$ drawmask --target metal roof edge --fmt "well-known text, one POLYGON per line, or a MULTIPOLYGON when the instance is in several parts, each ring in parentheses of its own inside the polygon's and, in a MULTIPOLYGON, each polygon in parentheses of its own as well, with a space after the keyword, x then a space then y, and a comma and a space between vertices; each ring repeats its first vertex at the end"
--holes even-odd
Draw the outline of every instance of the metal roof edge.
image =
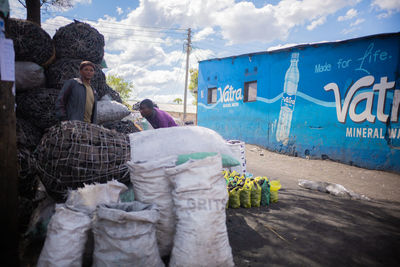
POLYGON ((394 32, 390 33, 383 33, 364 36, 349 39, 337 41, 323 42, 310 43, 306 44, 301 44, 290 47, 287 47, 270 51, 263 51, 251 53, 247 53, 238 55, 224 57, 220 58, 216 58, 208 59, 200 61, 198 62, 200 63, 208 61, 222 60, 226 59, 242 57, 247 56, 251 56, 265 54, 271 54, 280 52, 285 51, 289 51, 293 49, 298 49, 311 46, 322 45, 339 44, 354 41, 374 38, 381 37, 385 38, 395 36, 400 36, 400 32, 394 32))

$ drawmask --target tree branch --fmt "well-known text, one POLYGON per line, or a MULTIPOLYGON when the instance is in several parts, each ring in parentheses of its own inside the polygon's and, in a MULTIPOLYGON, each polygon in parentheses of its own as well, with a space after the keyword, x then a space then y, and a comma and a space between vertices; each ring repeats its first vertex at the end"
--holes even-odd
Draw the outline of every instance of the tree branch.
POLYGON ((17 1, 26 8, 26 4, 23 3, 26 1, 20 0, 17 1))

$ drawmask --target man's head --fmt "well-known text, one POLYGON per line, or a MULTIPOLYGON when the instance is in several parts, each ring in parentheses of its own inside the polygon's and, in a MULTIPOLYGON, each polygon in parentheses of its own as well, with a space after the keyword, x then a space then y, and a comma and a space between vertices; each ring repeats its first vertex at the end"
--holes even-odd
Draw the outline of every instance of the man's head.
POLYGON ((80 72, 81 78, 86 81, 89 81, 93 78, 94 74, 95 65, 92 62, 88 61, 82 61, 80 64, 80 72))
POLYGON ((140 103, 139 108, 139 110, 142 116, 146 118, 146 117, 150 117, 152 115, 154 107, 154 103, 149 99, 145 99, 140 103))

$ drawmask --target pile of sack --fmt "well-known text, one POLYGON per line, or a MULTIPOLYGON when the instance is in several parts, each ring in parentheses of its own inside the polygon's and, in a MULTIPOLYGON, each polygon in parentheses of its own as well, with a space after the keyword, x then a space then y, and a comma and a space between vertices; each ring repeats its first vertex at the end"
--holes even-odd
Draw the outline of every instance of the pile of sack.
POLYGON ((95 74, 92 80, 92 87, 97 91, 99 98, 97 112, 98 123, 106 127, 126 134, 139 131, 133 123, 120 121, 130 113, 129 109, 123 105, 119 94, 107 85, 102 64, 104 53, 104 36, 89 24, 76 21, 58 29, 53 38, 37 24, 25 20, 10 18, 6 26, 6 37, 13 40, 15 52, 15 72, 18 159, 19 167, 19 194, 21 205, 20 215, 19 219, 22 233, 26 228, 31 212, 27 212, 27 207, 36 207, 38 202, 35 198, 39 175, 34 167, 35 163, 34 152, 41 138, 50 127, 57 125, 58 121, 55 115, 55 103, 61 87, 66 80, 79 77, 79 63, 84 60, 91 60, 95 65, 95 74))
POLYGON ((75 191, 70 191, 67 201, 63 204, 56 204, 55 211, 48 225, 47 236, 36 266, 80 266, 84 265, 103 266, 164 266, 159 255, 155 233, 155 224, 159 218, 159 212, 155 205, 145 204, 137 201, 121 202, 122 197, 128 189, 125 185, 115 181, 111 181, 105 184, 88 185, 75 191))
POLYGON ((114 189, 101 190, 93 188, 102 185, 92 185, 70 193, 66 203, 57 206, 56 213, 50 222, 46 241, 37 266, 81 266, 84 247, 87 240, 87 232, 92 231, 94 236, 93 266, 163 266, 169 260, 168 266, 234 266, 232 254, 227 232, 225 208, 229 198, 224 177, 221 172, 223 165, 235 164, 229 148, 221 136, 208 128, 196 127, 178 127, 159 129, 130 135, 131 151, 131 160, 127 162, 135 200, 123 203, 114 201, 117 194, 111 193, 112 197, 105 197, 102 192, 120 192, 127 190, 125 186, 116 182, 111 182, 114 189), (88 190, 95 194, 85 194, 88 190))
POLYGON ((280 181, 276 180, 271 181, 266 177, 246 177, 245 175, 241 175, 235 171, 231 172, 224 170, 222 173, 226 181, 226 185, 229 195, 229 202, 227 207, 232 208, 240 208, 238 207, 247 208, 265 206, 269 206, 271 202, 274 203, 278 201, 278 191, 281 187, 280 181))

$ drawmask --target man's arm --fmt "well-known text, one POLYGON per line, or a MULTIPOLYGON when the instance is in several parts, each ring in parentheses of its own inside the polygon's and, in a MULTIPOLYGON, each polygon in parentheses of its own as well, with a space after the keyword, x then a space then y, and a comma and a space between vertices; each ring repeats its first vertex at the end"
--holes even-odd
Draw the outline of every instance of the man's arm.
POLYGON ((56 117, 61 121, 67 120, 68 119, 67 115, 66 106, 68 102, 68 100, 72 90, 72 81, 74 80, 69 80, 64 83, 64 84, 57 98, 55 105, 55 109, 56 117))

